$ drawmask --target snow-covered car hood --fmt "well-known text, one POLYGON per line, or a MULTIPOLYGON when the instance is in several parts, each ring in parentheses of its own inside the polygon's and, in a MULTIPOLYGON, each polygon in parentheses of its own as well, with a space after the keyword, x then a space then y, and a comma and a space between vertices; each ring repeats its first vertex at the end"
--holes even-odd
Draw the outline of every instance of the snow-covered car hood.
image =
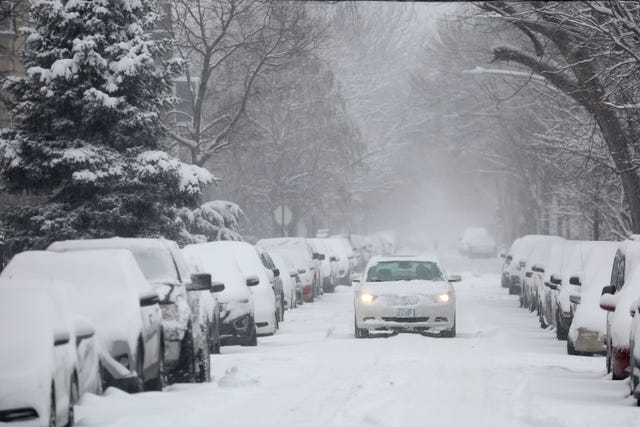
POLYGON ((442 281, 411 280, 413 281, 369 282, 365 282, 359 287, 360 292, 368 292, 378 296, 381 295, 434 295, 446 292, 452 292, 453 288, 448 282, 442 281))

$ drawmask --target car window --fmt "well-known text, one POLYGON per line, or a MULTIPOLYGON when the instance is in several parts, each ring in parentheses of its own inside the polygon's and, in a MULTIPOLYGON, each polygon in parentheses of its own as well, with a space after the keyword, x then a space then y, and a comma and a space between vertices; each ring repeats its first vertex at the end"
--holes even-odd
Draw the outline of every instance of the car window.
POLYGON ((439 281, 444 280, 442 272, 436 262, 424 261, 384 261, 376 264, 369 269, 367 275, 367 282, 374 282, 401 281, 418 280, 422 280, 439 281))
POLYGON ((619 259, 618 268, 618 278, 616 284, 616 291, 619 291, 624 285, 625 260, 625 256, 623 256, 619 259))

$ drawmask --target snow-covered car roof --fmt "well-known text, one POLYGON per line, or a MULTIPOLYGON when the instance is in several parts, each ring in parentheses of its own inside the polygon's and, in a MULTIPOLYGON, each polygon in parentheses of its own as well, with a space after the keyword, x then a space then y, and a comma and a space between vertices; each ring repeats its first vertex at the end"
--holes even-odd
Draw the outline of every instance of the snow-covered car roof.
POLYGON ((48 248, 49 251, 62 252, 102 249, 126 249, 132 252, 147 280, 153 283, 175 283, 189 281, 189 274, 188 267, 178 259, 174 259, 177 246, 173 241, 160 238, 129 238, 114 237, 114 238, 74 240, 61 241, 52 243, 48 248), (176 267, 180 269, 180 275, 186 277, 178 277, 176 267))

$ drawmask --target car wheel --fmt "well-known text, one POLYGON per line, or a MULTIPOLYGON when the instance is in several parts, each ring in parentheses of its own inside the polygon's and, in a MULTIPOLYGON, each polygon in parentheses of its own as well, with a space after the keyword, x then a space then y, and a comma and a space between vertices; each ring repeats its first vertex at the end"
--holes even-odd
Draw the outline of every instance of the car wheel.
POLYGON ((57 425, 56 403, 55 388, 54 384, 52 383, 51 387, 50 400, 50 405, 49 424, 48 422, 49 427, 56 427, 57 425))
POLYGON ((445 330, 440 333, 440 336, 444 338, 452 338, 456 337, 457 332, 456 331, 456 322, 457 324, 455 317, 454 318, 454 323, 452 328, 448 330, 445 330))
POLYGON ((136 377, 134 383, 131 388, 131 393, 138 393, 144 391, 144 355, 141 343, 138 343, 138 347, 136 351, 135 359, 136 367, 136 377))
POLYGON ((365 338, 369 336, 369 331, 366 329, 358 328, 357 323, 355 317, 354 318, 354 334, 355 338, 365 338))
POLYGON ((562 323, 561 323, 559 311, 556 315, 556 338, 561 341, 569 339, 568 338, 568 330, 562 326, 562 323))
POLYGON ((242 342, 241 346, 250 346, 254 347, 258 345, 257 339, 257 335, 255 327, 254 327, 250 336, 246 338, 244 342, 242 342))
POLYGON ((607 339, 606 359, 606 367, 607 373, 611 373, 612 371, 611 349, 611 347, 609 342, 607 339))
POLYGON ((176 382, 180 382, 191 383, 195 382, 195 364, 194 341, 192 327, 189 326, 182 341, 180 353, 180 361, 176 369, 174 377, 176 382))
POLYGON ((147 382, 145 386, 145 390, 156 391, 162 391, 166 384, 167 383, 165 366, 164 359, 164 349, 163 338, 161 338, 158 353, 158 372, 156 377, 147 382))
POLYGON ((544 315, 541 309, 539 309, 538 312, 539 313, 538 315, 540 326, 542 329, 546 329, 549 326, 546 321, 544 317, 544 315))
POLYGON ((204 337, 202 340, 202 346, 197 350, 196 355, 196 363, 195 382, 200 383, 205 383, 210 381, 210 348, 209 343, 210 329, 208 326, 204 332, 204 337))
POLYGON ((567 354, 572 355, 577 355, 577 354, 574 343, 573 342, 569 337, 567 340, 567 354))
POLYGON ((70 427, 74 425, 75 421, 75 416, 74 405, 78 402, 79 398, 79 390, 77 378, 75 373, 71 379, 70 391, 69 394, 69 402, 67 422, 66 427, 70 427))

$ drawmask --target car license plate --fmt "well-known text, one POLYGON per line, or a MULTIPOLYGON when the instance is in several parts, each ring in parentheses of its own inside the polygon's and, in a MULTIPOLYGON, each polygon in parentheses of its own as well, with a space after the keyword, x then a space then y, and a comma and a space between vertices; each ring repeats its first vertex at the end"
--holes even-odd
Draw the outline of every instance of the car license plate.
POLYGON ((413 308, 396 308, 396 316, 399 317, 415 317, 415 309, 413 308))

